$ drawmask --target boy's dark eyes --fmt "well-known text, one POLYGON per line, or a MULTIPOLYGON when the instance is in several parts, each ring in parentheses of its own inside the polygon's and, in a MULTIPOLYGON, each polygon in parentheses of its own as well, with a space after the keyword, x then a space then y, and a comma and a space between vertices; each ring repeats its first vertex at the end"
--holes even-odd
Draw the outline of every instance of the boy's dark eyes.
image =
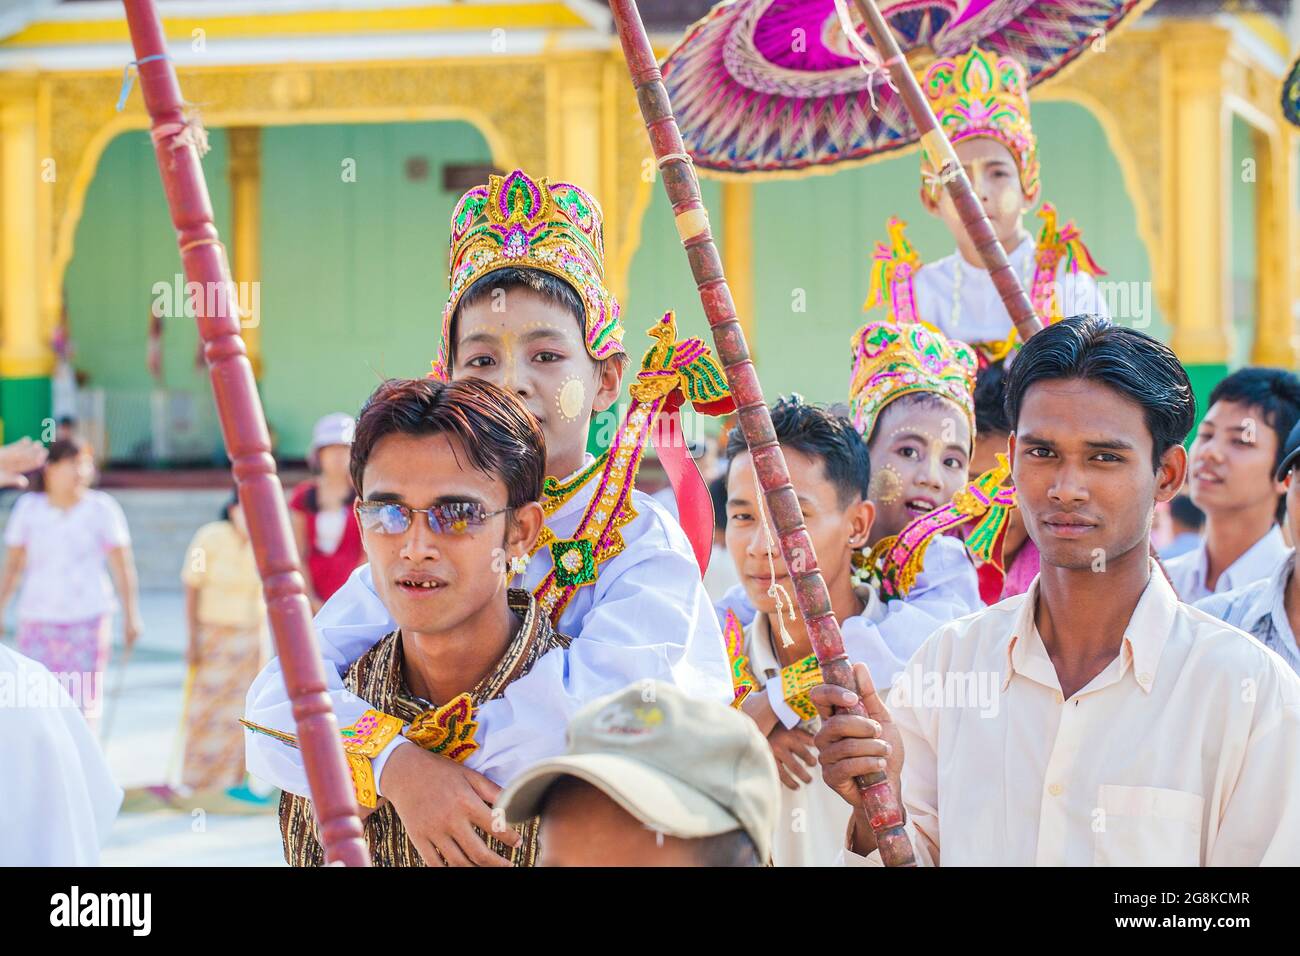
POLYGON ((747 513, 742 513, 738 512, 728 516, 728 521, 732 521, 739 522, 751 520, 751 515, 747 513))
POLYGON ((910 458, 919 457, 919 450, 911 446, 904 446, 897 451, 899 455, 905 458, 910 458))
POLYGON ((1052 454, 1051 450, 1043 447, 1035 447, 1027 450, 1027 454, 1033 457, 1043 458, 1048 457, 1052 454))
POLYGON ((548 362, 553 362, 562 360, 563 356, 558 353, 549 351, 539 353, 535 358, 539 361, 548 362))
POLYGON ((488 367, 494 360, 489 356, 477 356, 470 359, 465 363, 467 367, 476 368, 481 368, 488 367))

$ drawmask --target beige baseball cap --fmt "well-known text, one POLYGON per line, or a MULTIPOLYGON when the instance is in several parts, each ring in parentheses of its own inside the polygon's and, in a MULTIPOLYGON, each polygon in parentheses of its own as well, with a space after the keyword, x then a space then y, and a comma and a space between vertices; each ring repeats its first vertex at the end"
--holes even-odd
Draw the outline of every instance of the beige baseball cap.
POLYGON ((539 763, 517 777, 496 802, 511 824, 539 815, 548 788, 561 777, 573 776, 599 789, 642 823, 667 835, 687 839, 711 836, 743 828, 753 840, 761 861, 768 860, 779 815, 780 789, 775 762, 767 743, 752 720, 740 712, 718 702, 689 698, 673 685, 645 680, 585 706, 569 722, 567 754, 539 763))

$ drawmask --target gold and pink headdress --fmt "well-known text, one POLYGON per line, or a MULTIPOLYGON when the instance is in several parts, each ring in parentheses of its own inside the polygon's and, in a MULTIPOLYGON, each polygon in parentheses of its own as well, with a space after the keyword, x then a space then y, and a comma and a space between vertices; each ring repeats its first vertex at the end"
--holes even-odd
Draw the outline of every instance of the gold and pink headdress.
POLYGON ((619 304, 604 283, 603 216, 598 202, 583 189, 568 183, 549 184, 547 178, 533 179, 520 169, 503 176, 491 175, 487 185, 473 187, 462 196, 451 215, 449 261, 449 296, 443 313, 442 338, 431 376, 445 380, 449 377, 451 321, 463 293, 477 280, 497 270, 508 268, 535 269, 557 277, 573 287, 584 305, 584 341, 590 357, 599 361, 624 352, 619 304))
MULTIPOLYGON (((980 137, 992 138, 1006 147, 1015 159, 1023 192, 1032 201, 1039 191, 1040 175, 1036 139, 1031 126, 1027 91, 1028 83, 1025 68, 1014 58, 974 47, 966 54, 940 59, 930 64, 918 78, 941 128, 954 146, 965 140, 980 137)), ((928 185, 933 183, 937 172, 929 165, 928 156, 923 152, 923 175, 928 185)))
POLYGON ((919 323, 898 324, 884 319, 865 324, 852 336, 853 364, 849 395, 851 417, 859 433, 869 439, 881 412, 896 399, 917 392, 933 392, 951 400, 965 413, 973 436, 975 425, 973 392, 977 367, 976 354, 966 343, 946 337, 919 323))

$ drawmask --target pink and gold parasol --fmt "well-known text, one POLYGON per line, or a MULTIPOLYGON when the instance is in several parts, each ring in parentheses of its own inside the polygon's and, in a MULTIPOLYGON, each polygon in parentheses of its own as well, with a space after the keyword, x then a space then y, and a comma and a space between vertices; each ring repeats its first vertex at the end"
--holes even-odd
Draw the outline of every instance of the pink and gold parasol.
MULTIPOLYGON (((886 73, 887 58, 880 55, 855 8, 851 18, 862 43, 851 43, 842 27, 835 0, 724 0, 690 28, 662 63, 663 80, 675 107, 686 147, 699 168, 734 174, 795 172, 878 156, 908 146, 919 138, 905 106, 886 73)), ((995 55, 1011 57, 1024 67, 1031 86, 1057 73, 1125 19, 1145 8, 1151 0, 882 0, 877 4, 914 71, 978 45, 995 55)))

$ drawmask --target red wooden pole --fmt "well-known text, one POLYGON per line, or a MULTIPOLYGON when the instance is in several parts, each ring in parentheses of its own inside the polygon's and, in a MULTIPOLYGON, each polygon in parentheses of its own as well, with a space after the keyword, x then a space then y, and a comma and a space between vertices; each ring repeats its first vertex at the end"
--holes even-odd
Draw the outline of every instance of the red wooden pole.
MULTIPOLYGON (((711 234, 695 174, 685 149, 657 63, 634 0, 611 0, 610 4, 646 126, 697 286, 736 405, 738 417, 776 530, 781 551, 795 587, 795 597, 825 681, 854 691, 857 686, 843 647, 842 638, 779 444, 711 234)), ((856 780, 886 866, 914 865, 911 845, 904 831, 901 805, 882 771, 856 780)), ((851 712, 866 715, 860 702, 851 712)))
POLYGON ((190 142, 176 73, 165 53, 164 34, 152 0, 123 0, 138 67, 139 83, 151 121, 157 159, 188 282, 200 283, 204 293, 196 304, 198 329, 203 340, 222 431, 263 583, 271 625, 296 720, 298 736, 327 861, 367 867, 369 860, 337 725, 326 691, 322 661, 316 645, 282 489, 277 474, 263 411, 232 304, 235 299, 228 262, 217 234, 198 152, 190 142))
POLYGON ((878 52, 883 60, 910 116, 920 135, 921 142, 944 183, 966 229, 975 245, 1022 340, 1026 341, 1043 327, 1008 258, 951 144, 939 127, 934 114, 886 21, 873 0, 855 0, 878 52))

